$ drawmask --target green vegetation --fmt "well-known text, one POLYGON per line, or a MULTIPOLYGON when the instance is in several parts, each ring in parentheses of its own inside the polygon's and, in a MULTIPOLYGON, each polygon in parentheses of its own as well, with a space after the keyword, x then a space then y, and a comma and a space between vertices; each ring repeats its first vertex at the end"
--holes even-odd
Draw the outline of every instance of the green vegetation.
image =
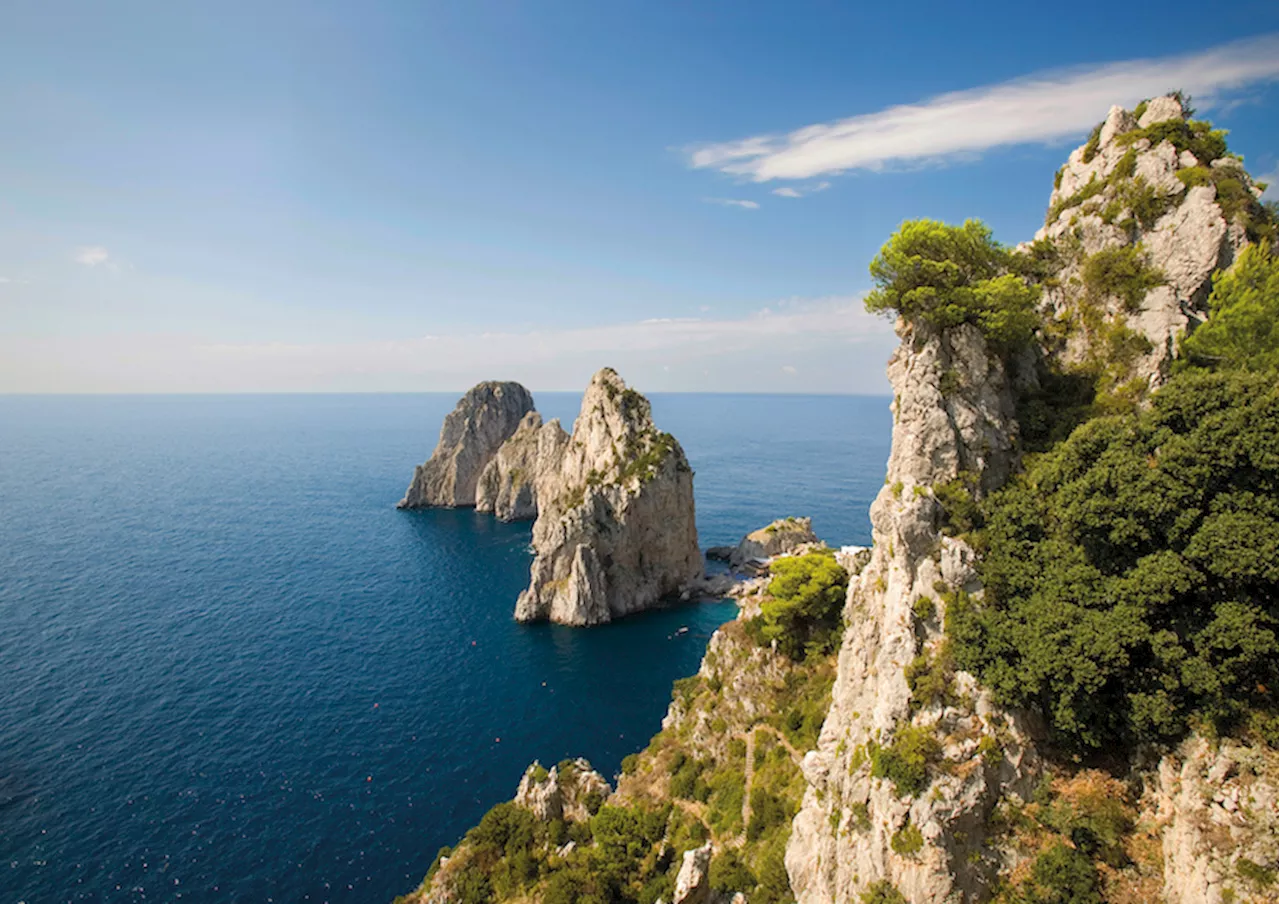
POLYGON ((924 709, 936 703, 947 704, 953 702, 955 697, 953 690, 954 664, 949 641, 945 639, 932 651, 924 650, 904 670, 904 676, 911 691, 913 709, 924 709))
POLYGON ((1227 155, 1226 130, 1214 130, 1209 122, 1175 118, 1156 123, 1146 128, 1136 128, 1117 136, 1116 140, 1120 145, 1131 144, 1146 138, 1153 148, 1166 140, 1170 141, 1178 152, 1188 150, 1202 163, 1207 164, 1227 155))
POLYGON ((1106 180, 1098 179, 1095 173, 1087 184, 1069 196, 1060 199, 1050 206, 1045 219, 1046 225, 1055 221, 1064 210, 1080 205, 1085 201, 1102 193, 1110 183, 1106 180))
POLYGON ((1187 336, 1182 345, 1184 360, 1193 366, 1206 367, 1210 366, 1275 374, 1278 364, 1277 349, 1280 345, 1276 299, 1280 296, 1280 277, 1276 256, 1265 246, 1250 246, 1243 251, 1232 268, 1216 277, 1208 303, 1210 319, 1187 336))
POLYGON ((761 614, 747 623, 748 633, 764 646, 776 641, 778 650, 795 661, 810 656, 821 656, 830 652, 838 642, 842 625, 841 616, 849 575, 835 560, 834 551, 824 550, 776 560, 771 567, 772 577, 768 589, 770 598, 763 603, 761 614))
POLYGON ((1091 162, 1096 156, 1099 149, 1101 132, 1103 127, 1103 123, 1099 123, 1092 131, 1084 147, 1082 159, 1085 163, 1091 162))
POLYGON ((1235 864, 1237 874, 1242 878, 1260 888, 1264 889, 1277 884, 1277 869, 1273 867, 1267 867, 1242 856, 1235 864))
POLYGON ((957 537, 968 533, 978 526, 980 515, 980 508, 974 497, 976 486, 976 475, 966 472, 956 478, 933 486, 933 493, 942 510, 940 529, 945 535, 957 537))
POLYGON ((1082 268, 1082 276, 1086 292, 1090 300, 1095 303, 1109 297, 1119 298, 1127 312, 1133 313, 1139 310, 1143 299, 1149 290, 1166 282, 1162 273, 1148 265, 1140 245, 1106 248, 1088 257, 1082 268))
POLYGON ((872 776, 889 780, 894 784, 895 792, 900 796, 917 796, 928 785, 929 769, 941 760, 941 746, 931 729, 905 724, 898 728, 890 745, 885 748, 872 742, 868 745, 872 766, 872 776))
POLYGON ((903 856, 911 856, 917 853, 923 848, 924 840, 920 829, 913 823, 909 822, 904 828, 894 833, 890 840, 890 844, 893 851, 903 856))
POLYGON ((906 899, 890 881, 880 880, 871 885, 861 896, 861 904, 908 904, 906 899))
POLYGON ((976 325, 990 342, 1002 348, 1018 347, 1028 341, 1036 325, 1035 305, 1040 293, 1017 273, 1017 256, 995 242, 988 227, 973 219, 958 227, 928 219, 904 222, 869 265, 876 287, 866 298, 866 310, 875 313, 894 313, 915 322, 943 328, 969 323, 976 325))
POLYGON ((966 598, 949 607, 947 620, 957 665, 979 675, 1003 702, 1040 707, 1061 744, 1082 748, 1178 738, 1193 721, 1225 730, 1259 711, 1275 712, 1277 483, 1275 377, 1196 373, 1179 376, 1153 397, 1149 412, 1091 420, 988 502, 981 571, 987 593, 981 604, 966 598))

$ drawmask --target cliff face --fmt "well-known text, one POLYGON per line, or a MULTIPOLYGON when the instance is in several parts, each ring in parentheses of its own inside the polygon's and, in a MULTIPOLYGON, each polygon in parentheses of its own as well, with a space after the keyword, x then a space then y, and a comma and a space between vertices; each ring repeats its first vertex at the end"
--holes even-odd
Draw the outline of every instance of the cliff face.
POLYGON ((517 429, 525 415, 534 410, 532 395, 520 383, 491 381, 478 384, 464 395, 444 421, 436 448, 427 462, 416 468, 412 481, 398 508, 418 508, 431 506, 462 507, 476 505, 476 487, 482 472, 504 443, 517 429))
MULTIPOLYGON (((1240 164, 1207 129, 1194 130, 1181 100, 1173 95, 1152 99, 1140 116, 1114 105, 1092 141, 1074 150, 1062 169, 1050 199, 1049 216, 1036 238, 1051 240, 1066 264, 1045 299, 1063 322, 1088 320, 1086 306, 1142 335, 1150 345, 1134 361, 1133 374, 1157 386, 1167 375, 1180 337, 1204 319, 1213 272, 1229 266, 1250 238, 1244 215, 1263 193, 1240 164), (1151 269, 1156 283, 1138 297, 1124 298, 1108 292, 1107 269, 1099 261, 1089 268, 1090 257, 1131 248, 1151 269)), ((1099 321, 1071 334, 1063 353, 1065 362, 1078 362, 1101 344, 1099 321)))
POLYGON ((569 625, 595 625, 648 607, 701 574, 702 561, 697 542, 691 469, 677 440, 655 429, 647 399, 629 388, 615 372, 607 368, 596 373, 586 391, 574 429, 557 466, 540 477, 536 489, 539 511, 533 535, 535 553, 530 586, 517 601, 517 621, 549 620, 569 625))
POLYGON ((854 900, 878 881, 891 881, 909 901, 978 900, 999 868, 984 853, 984 825, 1001 795, 1027 792, 1037 767, 1023 728, 1013 716, 996 710, 968 676, 956 675, 956 699, 915 701, 904 671, 920 656, 939 655, 946 591, 978 592, 971 548, 939 531, 942 510, 934 492, 941 485, 968 479, 978 494, 1000 484, 1016 464, 1014 406, 1008 377, 977 329, 967 325, 943 332, 917 330, 900 322, 901 345, 887 369, 895 392, 893 439, 886 484, 871 507, 874 543, 869 563, 850 584, 844 613, 846 624, 829 711, 816 750, 805 756, 804 771, 809 787, 794 825, 786 860, 793 890, 800 903, 854 900), (918 788, 873 775, 883 753, 908 739, 935 753, 918 788))
POLYGON ((499 520, 507 521, 534 519, 538 514, 538 486, 554 476, 559 467, 569 438, 556 419, 544 424, 539 414, 532 411, 525 415, 517 430, 500 448, 481 474, 476 491, 476 507, 478 511, 494 513, 499 520))

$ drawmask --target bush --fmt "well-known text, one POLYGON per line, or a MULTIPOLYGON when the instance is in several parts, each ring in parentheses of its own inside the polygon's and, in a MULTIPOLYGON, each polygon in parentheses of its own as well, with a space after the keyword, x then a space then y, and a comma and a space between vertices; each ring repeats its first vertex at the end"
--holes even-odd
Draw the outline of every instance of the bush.
POLYGON ((977 480, 975 475, 966 472, 956 479, 933 485, 933 496, 942 508, 942 516, 939 528, 946 535, 956 537, 968 533, 980 525, 980 508, 974 497, 977 480))
POLYGON ((712 858, 709 870, 709 882, 713 890, 727 893, 740 892, 751 892, 756 887, 757 881, 755 876, 743 861, 737 849, 730 848, 719 852, 712 858))
POLYGON ((768 591, 770 598, 763 603, 761 614, 748 623, 748 630, 757 641, 767 645, 776 640, 779 651, 794 660, 804 659, 806 655, 829 653, 839 636, 848 575, 829 552, 814 552, 803 556, 787 557, 774 562, 768 591))
POLYGON ((788 823, 796 813, 788 804, 765 788, 756 787, 752 789, 750 797, 751 816, 746 829, 746 838, 749 842, 757 840, 774 827, 788 823))
POLYGON ((1097 871, 1090 859, 1081 852, 1059 842, 1040 855, 1032 866, 1033 889, 1024 889, 1024 899, 1030 904, 1103 904, 1097 871))
POLYGON ((986 591, 981 602, 959 597, 947 610, 947 627, 958 667, 977 674, 1003 703, 1039 707, 1060 743, 1082 749, 1179 738, 1191 722, 1206 720, 1226 731, 1258 711, 1276 711, 1277 392, 1274 375, 1194 374, 1179 375, 1152 397, 1152 408, 1145 413, 1095 419, 1077 429, 1066 442, 1032 462, 1025 473, 988 500, 981 575, 986 591))
POLYGON ((1207 321, 1189 334, 1182 343, 1183 357, 1193 365, 1274 374, 1280 361, 1276 350, 1280 344, 1277 299, 1280 294, 1280 270, 1275 256, 1266 246, 1246 246, 1232 268, 1216 275, 1208 304, 1210 315, 1207 321))
POLYGON ((1163 275, 1148 264, 1139 245, 1104 249, 1087 258, 1081 271, 1086 291, 1092 301, 1100 301, 1108 296, 1118 298, 1123 302, 1125 310, 1131 313, 1138 311, 1148 290, 1164 283, 1163 275))
POLYGON ((1130 144, 1145 138, 1154 147, 1168 139, 1178 151, 1190 150, 1201 163, 1207 164, 1227 154, 1226 134, 1225 130, 1214 130, 1210 123, 1203 121, 1172 119, 1156 123, 1146 128, 1137 128, 1118 136, 1116 140, 1121 144, 1130 144))
POLYGON ((877 287, 865 298, 866 310, 875 313, 890 312, 941 329, 968 323, 976 325, 991 343, 1006 349, 1026 344, 1038 322, 1035 307, 1040 293, 1016 274, 1016 256, 995 242, 988 227, 973 219, 958 227, 930 220, 906 221, 881 249, 869 268, 877 287))
POLYGON ((886 779, 892 782, 898 795, 916 796, 927 787, 929 768, 941 759, 941 745, 931 730, 906 723, 898 729, 889 747, 869 744, 873 777, 886 779))
POLYGON ((907 900, 892 883, 886 880, 881 880, 872 884, 861 896, 861 904, 908 904, 907 900))
POLYGON ((954 665, 949 642, 944 640, 937 648, 932 656, 927 650, 917 656, 904 670, 904 675, 911 692, 913 709, 922 709, 932 705, 936 702, 947 704, 953 700, 952 683, 954 675, 954 665))
POLYGON ((894 833, 890 841, 892 850, 900 855, 909 857, 919 852, 923 847, 924 841, 922 833, 914 823, 909 822, 904 828, 894 833))
POLYGON ((631 775, 635 773, 639 765, 640 757, 638 753, 634 753, 623 757, 620 766, 622 774, 627 775, 631 775))

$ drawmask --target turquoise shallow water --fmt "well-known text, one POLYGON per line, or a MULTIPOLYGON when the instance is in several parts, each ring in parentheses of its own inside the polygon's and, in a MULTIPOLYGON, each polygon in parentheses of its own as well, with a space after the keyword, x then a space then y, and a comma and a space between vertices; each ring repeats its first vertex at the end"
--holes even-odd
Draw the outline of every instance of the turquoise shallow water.
MULTIPOLYGON (((674 679, 694 672, 711 630, 735 613, 731 603, 676 607, 590 630, 515 625, 510 611, 527 578, 530 525, 504 525, 469 511, 398 512, 394 508, 415 465, 427 456, 454 395, 0 398, 0 904, 66 901, 386 901, 417 883, 438 846, 452 842, 491 805, 510 796, 527 762, 583 754, 608 774, 658 729, 674 679)), ((694 467, 701 545, 726 544, 777 516, 810 514, 820 535, 833 544, 868 542, 867 507, 882 482, 891 424, 887 398, 655 395, 655 419, 681 440, 694 467)), ((572 421, 578 396, 538 393, 539 411, 572 421)))

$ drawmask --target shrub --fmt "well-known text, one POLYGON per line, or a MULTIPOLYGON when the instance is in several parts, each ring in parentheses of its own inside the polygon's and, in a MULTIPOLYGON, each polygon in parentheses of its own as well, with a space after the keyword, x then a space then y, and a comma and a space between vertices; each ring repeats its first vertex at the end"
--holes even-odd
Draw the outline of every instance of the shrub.
POLYGON ((976 475, 967 472, 954 479, 933 486, 933 494, 942 509, 940 529, 946 535, 956 537, 967 533, 978 527, 980 522, 980 508, 973 496, 977 481, 976 475))
POLYGON ((1183 341, 1182 351, 1186 360, 1195 365, 1275 374, 1278 363, 1277 348, 1280 344, 1276 298, 1280 292, 1280 270, 1275 256, 1266 246, 1249 246, 1243 250, 1233 267, 1216 275, 1208 304, 1210 315, 1207 321, 1188 335, 1183 341))
POLYGON ((1088 163, 1092 161, 1096 155, 1099 149, 1101 132, 1104 124, 1100 122, 1092 131, 1084 147, 1082 158, 1083 162, 1088 163))
POLYGON ((973 219, 958 227, 930 220, 917 220, 904 222, 871 262, 870 270, 877 287, 865 298, 866 310, 875 313, 892 312, 912 321, 943 329, 965 323, 975 324, 991 343, 1006 349, 1027 343, 1038 321, 1034 310, 1040 293, 1014 272, 1014 255, 994 241, 988 227, 973 219))
POLYGON ((768 644, 776 641, 778 650, 794 660, 804 659, 806 655, 828 653, 838 638, 848 578, 847 573, 828 552, 814 552, 801 556, 787 557, 774 562, 768 591, 770 598, 763 603, 761 614, 748 623, 748 630, 759 643, 768 644))
POLYGON ((947 627, 958 667, 977 674, 1002 703, 1039 707, 1060 743, 1084 749, 1137 742, 1177 739, 1192 720, 1205 720, 1226 731, 1256 711, 1275 712, 1277 490, 1277 395, 1274 375, 1190 373, 1177 376, 1153 396, 1149 412, 1093 420, 1077 429, 1064 444, 1032 461, 1026 472, 988 500, 981 575, 986 592, 981 602, 959 597, 947 610, 947 627))
POLYGON ((1058 843, 1039 855, 1033 865, 1032 872, 1035 888, 1026 898, 1034 904, 1103 904, 1097 871, 1089 858, 1081 852, 1062 843, 1058 843))
POLYGON ((709 869, 709 882, 713 890, 726 893, 741 892, 750 892, 756 887, 757 881, 755 876, 741 858, 739 851, 733 848, 728 848, 715 854, 711 861, 709 869))
POLYGON ((1125 310, 1132 313, 1138 311, 1148 290, 1164 283, 1163 275, 1147 263, 1140 246, 1125 246, 1104 249, 1087 258, 1082 269, 1082 276, 1086 291, 1093 301, 1099 301, 1106 297, 1117 297, 1123 302, 1125 310))
POLYGON ((920 709, 930 706, 937 702, 945 704, 952 701, 952 680, 954 676, 954 665, 950 650, 950 645, 945 639, 937 648, 932 656, 927 650, 917 656, 904 670, 904 675, 911 691, 913 708, 920 709))
POLYGON ((534 763, 532 770, 532 774, 531 778, 534 783, 542 783, 548 778, 549 774, 548 770, 539 763, 534 763))
POLYGON ((908 724, 899 727, 890 746, 869 745, 872 763, 872 777, 891 780, 898 795, 916 796, 927 786, 929 768, 941 759, 941 745, 931 730, 908 724))
POLYGON ((911 856, 917 853, 923 848, 924 840, 920 829, 913 823, 909 822, 904 828, 894 833, 890 840, 892 850, 902 856, 911 856))
POLYGON ((1046 225, 1052 223, 1057 220, 1063 211, 1079 205, 1085 201, 1103 192, 1109 184, 1106 180, 1098 179, 1095 174, 1086 185, 1082 187, 1073 194, 1057 201, 1049 208, 1045 220, 1046 225))
POLYGON ((789 822, 794 814, 784 801, 766 789, 757 787, 752 789, 750 797, 751 816, 746 828, 746 837, 748 841, 754 841, 776 826, 789 822))
POLYGON ((633 775, 639 766, 640 757, 638 753, 634 753, 623 757, 620 766, 622 774, 627 775, 633 775))
POLYGON ((1209 122, 1191 120, 1172 119, 1157 123, 1145 128, 1137 128, 1116 137, 1120 144, 1133 143, 1146 138, 1153 148, 1168 139, 1178 151, 1190 150, 1201 163, 1207 164, 1227 155, 1226 132, 1222 130, 1214 130, 1209 122))
POLYGON ((889 880, 879 880, 871 885, 861 896, 861 904, 908 904, 907 900, 889 880))

